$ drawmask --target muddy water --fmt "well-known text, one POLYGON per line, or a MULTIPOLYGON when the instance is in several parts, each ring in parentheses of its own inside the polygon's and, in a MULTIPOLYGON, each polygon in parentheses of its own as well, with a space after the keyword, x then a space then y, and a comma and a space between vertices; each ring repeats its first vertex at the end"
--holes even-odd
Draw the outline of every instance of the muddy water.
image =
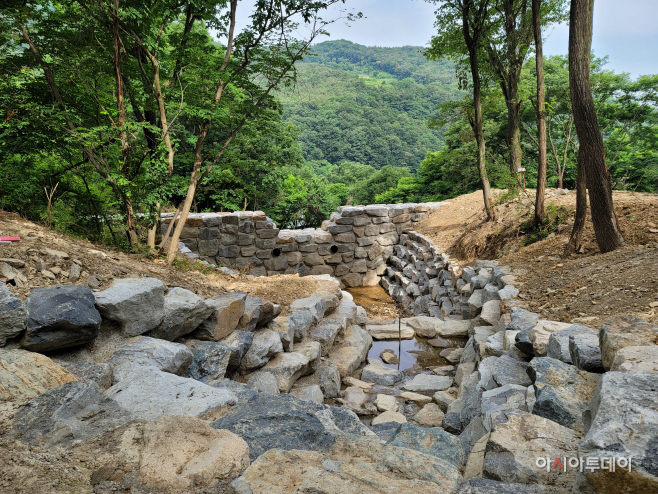
MULTIPOLYGON (((416 337, 410 340, 402 340, 401 345, 401 355, 399 369, 404 370, 410 369, 418 367, 425 369, 435 366, 453 365, 442 357, 441 358, 440 353, 445 348, 435 348, 428 343, 426 339, 416 337)), ((380 359, 380 353, 386 349, 392 349, 397 357, 399 353, 397 340, 385 340, 383 341, 373 341, 373 344, 368 354, 368 358, 375 358, 380 359)), ((447 347, 464 347, 466 338, 450 338, 447 347)), ((384 364, 388 367, 398 369, 398 364, 384 364)))
MULTIPOLYGON (((453 365, 440 356, 440 352, 446 347, 464 347, 467 338, 448 338, 444 348, 436 348, 430 345, 426 339, 416 337, 410 340, 402 340, 400 353, 397 340, 374 341, 367 357, 380 359, 380 353, 386 349, 392 349, 397 357, 401 353, 399 370, 414 369, 418 371, 434 366, 453 365)), ((395 302, 381 286, 352 288, 347 289, 353 297, 355 303, 365 308, 369 319, 386 319, 391 320, 397 318, 398 314, 395 302)), ((398 364, 384 364, 388 367, 398 368, 398 364)))

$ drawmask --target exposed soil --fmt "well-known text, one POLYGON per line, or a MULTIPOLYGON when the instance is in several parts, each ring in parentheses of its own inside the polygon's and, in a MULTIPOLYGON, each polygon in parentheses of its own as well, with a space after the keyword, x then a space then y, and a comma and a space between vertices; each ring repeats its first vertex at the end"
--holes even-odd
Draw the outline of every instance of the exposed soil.
MULTIPOLYGON (((547 239, 525 246, 522 224, 532 216, 534 208, 534 190, 529 190, 518 199, 496 206, 496 221, 487 222, 480 191, 453 199, 431 214, 417 229, 464 266, 476 259, 498 259, 501 265, 509 265, 520 273, 517 284, 521 291, 521 297, 528 309, 540 313, 543 317, 565 322, 579 322, 595 328, 615 315, 630 313, 652 322, 658 319, 658 195, 627 192, 614 192, 615 210, 627 244, 624 248, 602 255, 597 246, 589 212, 583 236, 583 248, 580 253, 564 257, 564 248, 571 232, 575 207, 575 191, 562 195, 554 189, 548 189, 546 196, 546 205, 564 206, 571 214, 547 239)), ((496 191, 499 198, 503 192, 496 191)))
MULTIPOLYGON (((160 259, 151 259, 141 254, 127 254, 52 230, 45 227, 25 220, 14 214, 0 211, 0 236, 20 236, 22 241, 10 244, 0 244, 0 260, 10 258, 25 262, 25 267, 14 269, 25 277, 27 281, 9 284, 13 293, 24 300, 33 288, 53 286, 60 284, 86 284, 90 275, 99 278, 101 289, 109 286, 115 278, 144 277, 155 277, 161 280, 169 287, 183 287, 205 298, 232 291, 243 291, 281 305, 284 311, 292 300, 305 297, 319 290, 335 291, 335 283, 316 280, 310 277, 301 278, 297 275, 282 275, 266 278, 249 278, 245 276, 227 275, 218 270, 191 265, 182 257, 176 268, 169 267, 160 259), (81 266, 82 274, 79 280, 71 281, 68 276, 74 261, 81 266), (69 255, 68 260, 45 254, 44 248, 64 252, 69 255), (47 263, 49 272, 55 272, 54 279, 44 276, 38 268, 40 262, 47 263)), ((0 272, 0 281, 4 280, 0 272)))
MULTIPOLYGON (((396 319, 399 315, 398 311, 402 310, 397 306, 395 302, 381 286, 377 285, 378 286, 350 288, 347 290, 353 297, 355 303, 365 309, 369 320, 391 320, 396 319)), ((406 316, 403 312, 402 317, 406 316)))

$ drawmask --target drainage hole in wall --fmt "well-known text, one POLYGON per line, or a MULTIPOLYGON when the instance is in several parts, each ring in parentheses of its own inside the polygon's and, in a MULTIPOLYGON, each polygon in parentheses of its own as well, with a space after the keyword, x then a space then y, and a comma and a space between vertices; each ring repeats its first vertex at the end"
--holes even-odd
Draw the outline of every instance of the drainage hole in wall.
POLYGON ((338 251, 338 246, 336 245, 332 245, 330 248, 330 252, 333 254, 337 253, 338 251))
POLYGON ((273 248, 272 255, 274 257, 279 257, 281 254, 281 249, 277 248, 275 248, 274 250, 273 248))

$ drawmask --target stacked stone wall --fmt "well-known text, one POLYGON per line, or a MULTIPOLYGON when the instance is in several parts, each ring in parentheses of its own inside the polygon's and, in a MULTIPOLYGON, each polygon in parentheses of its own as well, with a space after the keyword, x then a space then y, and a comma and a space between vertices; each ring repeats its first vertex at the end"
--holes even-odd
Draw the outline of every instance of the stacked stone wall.
MULTIPOLYGON (((438 208, 441 203, 352 206, 341 207, 318 229, 313 228, 300 230, 280 229, 263 212, 203 213, 189 215, 180 238, 189 257, 197 257, 204 261, 261 276, 298 273, 315 275, 327 274, 337 277, 346 287, 370 286, 377 285, 386 269, 386 264, 402 234, 410 231, 430 212, 438 208)), ((161 232, 166 233, 173 218, 173 214, 165 214, 161 232)))

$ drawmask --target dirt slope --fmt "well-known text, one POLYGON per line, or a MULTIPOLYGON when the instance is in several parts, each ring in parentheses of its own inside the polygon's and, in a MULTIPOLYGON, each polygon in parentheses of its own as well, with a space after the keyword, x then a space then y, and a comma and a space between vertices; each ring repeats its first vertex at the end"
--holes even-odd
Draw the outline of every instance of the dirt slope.
POLYGON ((521 294, 528 309, 538 312, 544 317, 565 322, 580 322, 595 328, 614 315, 628 313, 653 321, 658 319, 658 195, 627 192, 614 192, 615 208, 627 245, 618 251, 601 255, 597 247, 589 213, 583 237, 584 248, 581 253, 565 258, 562 252, 571 232, 575 207, 575 191, 564 194, 551 188, 546 194, 546 204, 568 209, 568 218, 545 240, 523 246, 524 238, 522 224, 532 217, 534 205, 534 191, 530 190, 519 199, 496 206, 496 221, 487 223, 480 192, 457 197, 430 215, 421 225, 420 232, 429 236, 436 244, 465 265, 476 259, 498 259, 501 265, 509 265, 523 274, 519 275, 521 294))

